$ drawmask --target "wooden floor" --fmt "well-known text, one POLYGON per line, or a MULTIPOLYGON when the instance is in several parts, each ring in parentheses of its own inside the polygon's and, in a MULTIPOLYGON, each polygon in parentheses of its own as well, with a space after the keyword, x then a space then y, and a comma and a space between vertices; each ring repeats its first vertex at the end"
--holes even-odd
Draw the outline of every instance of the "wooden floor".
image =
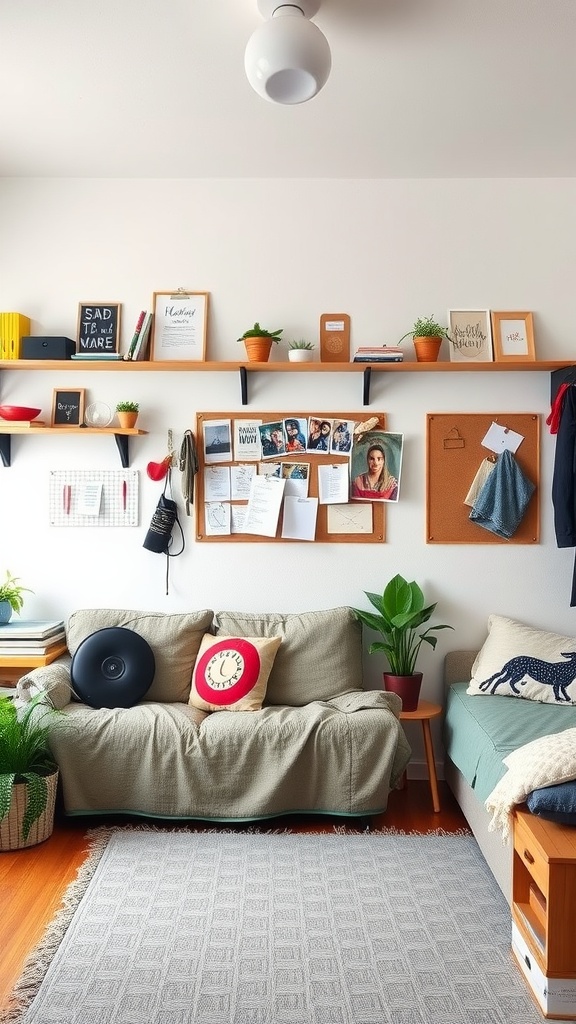
MULTIPOLYGON (((118 819, 68 819, 57 817, 53 835, 45 842, 27 850, 0 853, 0 1014, 8 1004, 8 996, 20 974, 25 958, 38 941, 60 905, 61 896, 85 858, 88 844, 87 829, 107 824, 122 824, 118 819)), ((428 782, 409 781, 403 790, 391 792, 387 812, 373 819, 373 828, 397 828, 404 831, 424 833, 441 828, 449 833, 467 827, 466 822, 445 783, 440 782, 441 813, 433 813, 428 782)), ((260 825, 264 831, 269 828, 288 828, 296 832, 317 831, 331 832, 335 824, 341 825, 346 819, 315 817, 311 815, 273 819, 260 825)))

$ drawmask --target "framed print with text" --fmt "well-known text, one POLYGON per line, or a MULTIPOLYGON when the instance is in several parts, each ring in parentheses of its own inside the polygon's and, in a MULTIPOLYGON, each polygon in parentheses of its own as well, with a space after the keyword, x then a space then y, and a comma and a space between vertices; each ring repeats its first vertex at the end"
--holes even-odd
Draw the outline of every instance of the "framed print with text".
POLYGON ((531 312, 497 312, 493 311, 491 315, 494 345, 494 354, 496 362, 505 362, 536 361, 533 325, 533 316, 531 312))
POLYGON ((478 310, 453 309, 448 311, 448 320, 450 339, 450 360, 457 362, 492 362, 493 358, 490 311, 486 309, 478 310))
POLYGON ((53 395, 51 421, 51 426, 66 427, 77 427, 83 424, 85 398, 85 389, 76 389, 53 389, 53 395))
POLYGON ((151 361, 205 361, 209 292, 188 292, 182 289, 177 289, 172 292, 153 292, 153 336, 151 350, 151 361))

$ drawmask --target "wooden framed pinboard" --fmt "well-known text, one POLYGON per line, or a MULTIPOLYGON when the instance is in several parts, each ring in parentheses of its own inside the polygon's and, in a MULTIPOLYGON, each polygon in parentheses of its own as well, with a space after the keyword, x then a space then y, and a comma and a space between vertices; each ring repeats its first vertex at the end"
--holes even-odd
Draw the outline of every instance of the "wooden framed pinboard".
MULTIPOLYGON (((295 543, 291 540, 281 536, 283 518, 281 509, 276 536, 272 537, 251 534, 237 533, 215 536, 207 535, 204 472, 206 468, 204 437, 204 427, 212 421, 231 421, 233 432, 237 423, 256 420, 264 424, 292 418, 307 419, 318 411, 298 412, 291 410, 285 412, 248 413, 238 412, 198 412, 196 419, 196 433, 198 457, 198 471, 196 479, 196 538, 197 542, 236 543, 295 543)), ((318 503, 318 509, 314 542, 327 543, 382 543, 385 539, 385 502, 379 501, 369 502, 350 499, 347 504, 331 505, 318 503)), ((308 451, 298 456, 288 455, 280 457, 282 462, 306 462, 310 467, 308 497, 318 497, 318 467, 323 464, 330 465, 350 462, 348 455, 308 451)), ((370 415, 346 412, 323 412, 321 416, 327 420, 349 421, 357 424, 369 421, 373 429, 386 430, 385 416, 371 411, 370 415)), ((237 466, 242 463, 234 461, 232 449, 229 459, 219 461, 221 465, 237 466)), ((232 500, 230 504, 248 504, 232 500)))
POLYGON ((530 413, 491 413, 479 414, 457 413, 427 414, 427 483, 426 506, 426 543, 479 544, 538 544, 540 524, 539 513, 539 466, 540 462, 539 415, 530 413), (469 520, 471 508, 465 500, 481 464, 492 452, 481 444, 493 422, 522 436, 523 440, 513 455, 524 475, 536 486, 519 525, 512 537, 508 539, 501 537, 469 520))

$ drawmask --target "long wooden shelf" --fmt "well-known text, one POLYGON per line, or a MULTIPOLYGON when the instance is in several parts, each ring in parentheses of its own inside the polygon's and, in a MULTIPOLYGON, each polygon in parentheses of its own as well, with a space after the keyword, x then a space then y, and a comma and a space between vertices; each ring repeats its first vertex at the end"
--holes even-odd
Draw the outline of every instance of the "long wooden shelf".
POLYGON ((242 405, 248 404, 248 374, 256 372, 277 373, 360 373, 363 377, 363 405, 370 405, 370 387, 372 373, 440 373, 485 372, 492 373, 528 371, 547 372, 569 368, 575 360, 480 362, 475 363, 443 361, 433 362, 421 362, 413 361, 381 363, 272 361, 266 362, 224 361, 129 361, 21 360, 0 360, 0 370, 81 372, 82 374, 96 372, 239 372, 242 405))
POLYGON ((114 435, 123 468, 127 468, 129 464, 129 436, 145 435, 149 432, 135 428, 105 427, 70 426, 22 426, 10 425, 10 421, 2 421, 0 428, 0 459, 5 467, 9 467, 11 463, 11 436, 15 434, 25 435, 34 434, 79 434, 90 435, 103 434, 114 435))

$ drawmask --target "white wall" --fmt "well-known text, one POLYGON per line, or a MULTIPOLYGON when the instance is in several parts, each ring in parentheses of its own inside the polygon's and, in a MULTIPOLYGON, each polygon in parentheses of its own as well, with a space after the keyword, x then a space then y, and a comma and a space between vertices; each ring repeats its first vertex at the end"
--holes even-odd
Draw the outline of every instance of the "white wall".
MULTIPOLYGON (((389 429, 405 434, 405 457, 400 502, 387 510, 387 542, 381 546, 306 544, 196 544, 192 521, 186 521, 187 552, 171 563, 170 595, 164 593, 165 558, 142 549, 142 541, 161 487, 146 476, 146 463, 165 455, 168 428, 173 428, 178 446, 184 430, 195 426, 195 412, 241 410, 239 384, 235 373, 83 374, 81 370, 65 373, 1 373, 0 401, 41 406, 48 418, 53 387, 87 386, 89 400, 138 399, 142 409, 139 424, 149 436, 131 441, 132 467, 140 470, 141 522, 133 529, 67 529, 48 526, 48 470, 121 467, 112 438, 34 436, 13 439, 13 465, 0 470, 0 573, 7 566, 35 590, 24 607, 27 617, 65 616, 76 607, 104 605, 175 610, 201 607, 291 611, 364 603, 363 590, 380 590, 396 571, 420 582, 430 600, 438 600, 438 621, 453 623, 456 631, 439 633, 438 649, 422 656, 426 698, 439 697, 442 656, 447 649, 481 644, 490 611, 570 634, 576 633, 575 611, 569 607, 573 552, 556 550, 550 500, 554 445, 544 421, 550 405, 548 373, 374 375, 371 407, 386 414, 389 429), (448 411, 533 412, 541 415, 541 541, 538 546, 425 544, 425 413, 448 411)), ((149 306, 152 291, 180 287, 211 292, 208 359, 238 359, 244 354, 234 340, 256 319, 270 328, 284 327, 284 337, 317 337, 321 312, 349 311, 354 343, 395 342, 421 314, 444 318, 448 307, 533 310, 539 358, 571 357, 576 244, 576 182, 572 180, 291 180, 43 180, 0 180, 0 309, 21 311, 33 319, 33 333, 75 336, 78 301, 123 302, 123 338, 126 345, 139 309, 149 306)), ((251 375, 249 410, 363 411, 360 375, 251 375)), ((383 663, 366 657, 366 676, 376 686, 383 663)))

